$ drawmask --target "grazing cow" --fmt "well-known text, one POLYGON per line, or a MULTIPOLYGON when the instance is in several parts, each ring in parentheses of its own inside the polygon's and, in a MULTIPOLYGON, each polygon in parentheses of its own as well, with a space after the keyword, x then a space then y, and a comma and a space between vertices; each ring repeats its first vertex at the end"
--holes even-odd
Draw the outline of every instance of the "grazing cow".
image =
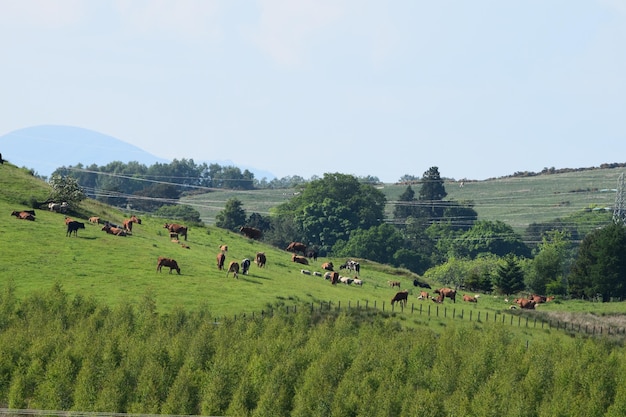
POLYGON ((395 302, 399 302, 401 306, 406 306, 408 299, 408 290, 404 290, 396 293, 392 299, 391 298, 391 302, 392 308, 395 303, 395 302))
POLYGON ((220 245, 219 248, 221 252, 227 252, 228 250, 228 245, 220 245))
POLYGON ((294 253, 292 256, 292 261, 298 263, 305 265, 308 265, 309 263, 307 258, 303 256, 299 256, 294 253))
POLYGON ((329 271, 333 271, 334 267, 333 263, 331 262, 326 262, 321 265, 322 269, 329 271))
POLYGON ((266 263, 266 256, 264 252, 259 252, 256 254, 255 261, 258 267, 264 267, 266 263))
POLYGON ((91 223, 98 224, 100 223, 100 217, 94 216, 93 216, 89 218, 89 222, 91 223))
POLYGON ((180 269, 177 263, 178 262, 173 259, 169 258, 159 257, 157 263, 157 272, 161 272, 161 269, 163 266, 171 268, 169 272, 171 275, 172 271, 172 270, 176 270, 179 275, 180 275, 180 269))
POLYGON ((393 288, 393 287, 397 287, 400 288, 400 281, 387 281, 389 286, 393 288))
POLYGON ((35 215, 27 211, 14 211, 10 214, 12 215, 19 219, 27 220, 31 221, 35 221, 35 215))
POLYGON ((244 258, 241 263, 242 273, 242 274, 247 275, 250 267, 251 262, 248 258, 244 258))
POLYGON ((463 301, 468 302, 477 303, 477 298, 469 295, 463 295, 463 301))
POLYGON ((85 229, 85 224, 81 222, 76 221, 72 221, 67 224, 67 228, 66 237, 72 236, 72 232, 77 238, 77 230, 80 229, 85 229))
POLYGON ((332 285, 336 285, 339 280, 339 273, 337 272, 330 272, 330 280, 332 285))
POLYGON ((112 226, 109 224, 105 224, 101 230, 107 232, 105 233, 112 234, 118 236, 127 236, 127 233, 123 229, 118 227, 112 226))
POLYGON ((307 246, 305 244, 298 242, 292 242, 287 246, 286 251, 287 251, 296 253, 301 252, 304 257, 306 250, 307 246))
POLYGON ((232 273, 234 278, 238 278, 239 268, 239 263, 235 261, 231 261, 229 264, 226 276, 228 277, 229 273, 233 272, 232 273))
POLYGON ((517 299, 513 301, 521 307, 519 308, 526 309, 535 309, 536 302, 533 300, 521 298, 517 299))
POLYGON ((221 252, 217 254, 217 266, 218 270, 223 270, 224 268, 225 261, 226 257, 224 253, 221 252))
POLYGON ((340 266, 340 269, 346 269, 351 270, 358 274, 360 271, 360 264, 357 262, 352 260, 348 260, 346 263, 340 266))
POLYGON ((240 232, 245 236, 251 239, 257 240, 261 238, 262 234, 262 231, 256 228, 244 226, 240 228, 240 232))
POLYGON ((438 294, 443 295, 443 298, 450 298, 454 303, 456 302, 455 297, 456 299, 456 290, 448 288, 443 288, 433 291, 438 294))
POLYGON ((429 293, 424 291, 421 291, 419 297, 418 295, 418 299, 422 300, 430 298, 429 297, 429 293))
POLYGON ((177 233, 185 238, 185 241, 187 241, 188 228, 185 226, 178 224, 175 223, 171 224, 165 223, 163 227, 167 229, 171 232, 177 233))

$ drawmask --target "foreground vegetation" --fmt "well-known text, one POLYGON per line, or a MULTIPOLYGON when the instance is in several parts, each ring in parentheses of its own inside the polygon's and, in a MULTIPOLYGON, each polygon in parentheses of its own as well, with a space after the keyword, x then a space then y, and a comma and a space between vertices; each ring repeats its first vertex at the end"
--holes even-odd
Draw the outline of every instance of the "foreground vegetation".
POLYGON ((168 314, 157 314, 154 298, 146 297, 138 304, 123 304, 112 309, 89 298, 71 297, 58 286, 17 300, 8 284, 3 290, 0 314, 0 402, 11 408, 193 415, 283 416, 457 416, 622 416, 626 411, 626 350, 604 340, 571 338, 550 330, 541 331, 550 336, 527 344, 499 324, 476 323, 471 327, 450 324, 437 333, 425 328, 411 330, 400 327, 396 320, 354 312, 322 315, 304 310, 296 314, 277 314, 270 318, 214 321, 208 311, 189 312, 179 308, 168 314))

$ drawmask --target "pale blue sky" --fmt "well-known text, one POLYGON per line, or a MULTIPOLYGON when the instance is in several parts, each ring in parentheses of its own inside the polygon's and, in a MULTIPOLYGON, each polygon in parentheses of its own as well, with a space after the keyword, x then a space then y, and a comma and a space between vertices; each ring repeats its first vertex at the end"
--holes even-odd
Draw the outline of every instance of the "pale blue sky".
POLYGON ((586 167, 608 162, 626 162, 626 0, 422 1, 298 0, 127 0, 123 1, 73 0, 0 0, 0 135, 26 127, 47 124, 78 126, 107 134, 167 159, 223 160, 268 171, 279 177, 297 174, 306 178, 328 172, 375 176, 390 183, 407 174, 419 176, 433 165, 446 177, 480 179, 552 167, 586 167))

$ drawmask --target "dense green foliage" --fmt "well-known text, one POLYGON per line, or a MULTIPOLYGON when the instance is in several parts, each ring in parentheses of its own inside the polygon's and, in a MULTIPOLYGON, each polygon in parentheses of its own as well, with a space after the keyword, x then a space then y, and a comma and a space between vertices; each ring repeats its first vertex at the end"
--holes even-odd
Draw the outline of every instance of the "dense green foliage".
POLYGON ((138 305, 123 304, 113 309, 81 296, 69 297, 58 284, 46 292, 36 292, 22 301, 16 299, 10 285, 5 285, 0 296, 0 403, 8 408, 192 415, 283 416, 412 416, 420 415, 528 416, 578 415, 583 416, 622 415, 626 409, 626 378, 626 356, 623 348, 600 341, 568 338, 557 335, 527 345, 496 322, 472 328, 450 326, 437 335, 429 329, 410 330, 399 327, 396 321, 365 316, 359 312, 321 315, 304 311, 264 318, 217 321, 205 310, 192 313, 178 308, 168 314, 157 314, 155 301, 148 293, 138 305))

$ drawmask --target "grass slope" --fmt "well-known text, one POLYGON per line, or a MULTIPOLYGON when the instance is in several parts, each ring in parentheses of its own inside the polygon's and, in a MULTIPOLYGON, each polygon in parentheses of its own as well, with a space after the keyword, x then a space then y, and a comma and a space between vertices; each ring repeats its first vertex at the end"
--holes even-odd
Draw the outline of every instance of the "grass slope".
MULTIPOLYGON (((615 192, 619 177, 625 170, 621 168, 606 168, 565 173, 527 177, 503 178, 481 181, 465 182, 462 188, 459 182, 445 181, 445 187, 448 194, 447 199, 458 201, 471 201, 481 220, 500 220, 508 224, 521 234, 529 224, 554 220, 588 208, 612 208, 615 202, 615 192)), ((231 198, 236 198, 242 202, 244 210, 249 214, 256 212, 266 215, 274 207, 289 199, 294 193, 288 190, 267 190, 241 191, 225 190, 190 196, 182 199, 199 211, 204 222, 208 224, 214 224, 216 214, 222 210, 226 201, 231 198)), ((393 218, 394 203, 406 189, 406 185, 386 184, 378 188, 387 196, 386 218, 393 218)), ((418 194, 420 185, 412 185, 413 190, 418 194)))

